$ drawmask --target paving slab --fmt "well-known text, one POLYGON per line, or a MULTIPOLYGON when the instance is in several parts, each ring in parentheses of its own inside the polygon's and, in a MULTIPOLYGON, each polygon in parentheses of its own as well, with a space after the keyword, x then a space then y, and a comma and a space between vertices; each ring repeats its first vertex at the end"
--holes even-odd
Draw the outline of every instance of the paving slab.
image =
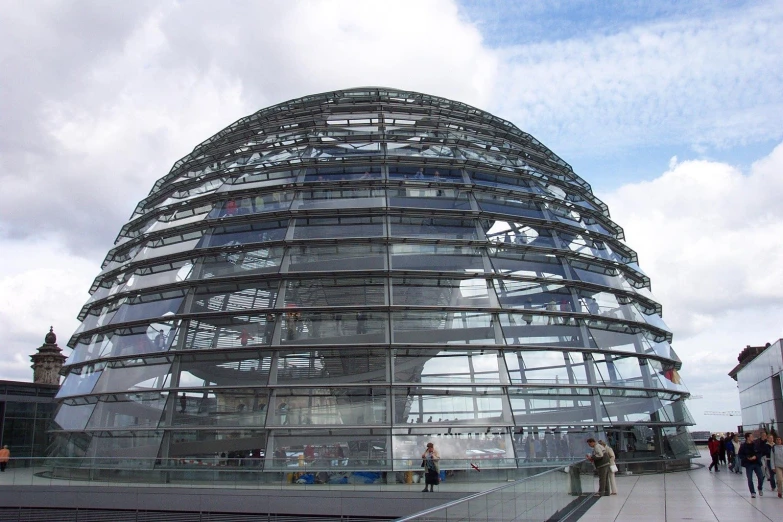
POLYGON ((702 451, 700 459, 694 460, 705 467, 689 471, 655 475, 617 475, 618 495, 600 498, 579 520, 583 522, 627 522, 648 521, 677 522, 681 521, 700 522, 783 522, 783 500, 765 484, 764 497, 750 498, 745 475, 731 473, 724 467, 717 473, 708 471, 709 457, 706 451, 702 451))

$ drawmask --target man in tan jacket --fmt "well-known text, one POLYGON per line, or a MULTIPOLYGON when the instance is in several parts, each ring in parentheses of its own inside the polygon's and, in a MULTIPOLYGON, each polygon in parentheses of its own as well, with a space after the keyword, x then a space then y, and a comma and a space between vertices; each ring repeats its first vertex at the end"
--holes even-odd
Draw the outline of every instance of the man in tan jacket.
POLYGON ((598 473, 599 483, 599 489, 595 496, 608 496, 611 494, 609 480, 610 460, 603 447, 597 443, 595 439, 591 438, 586 440, 592 451, 592 453, 587 455, 587 459, 591 461, 595 466, 598 473))

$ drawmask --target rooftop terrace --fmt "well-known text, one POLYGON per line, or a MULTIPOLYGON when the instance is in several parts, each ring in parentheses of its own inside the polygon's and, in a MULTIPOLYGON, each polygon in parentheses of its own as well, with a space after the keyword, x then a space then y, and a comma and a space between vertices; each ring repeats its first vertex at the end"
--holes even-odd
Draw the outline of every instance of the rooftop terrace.
POLYGON ((728 472, 724 467, 720 473, 714 473, 707 470, 710 458, 704 449, 701 458, 693 461, 705 467, 687 472, 653 475, 617 477, 618 495, 599 499, 579 520, 583 522, 594 522, 679 521, 728 522, 783 521, 783 500, 769 490, 769 483, 765 484, 764 496, 751 499, 745 476, 728 472))

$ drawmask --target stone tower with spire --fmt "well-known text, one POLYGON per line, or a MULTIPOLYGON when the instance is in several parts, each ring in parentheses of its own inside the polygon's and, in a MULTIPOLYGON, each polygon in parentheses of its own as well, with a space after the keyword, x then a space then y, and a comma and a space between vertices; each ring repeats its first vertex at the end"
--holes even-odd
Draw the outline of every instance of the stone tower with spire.
POLYGON ((34 383, 41 384, 59 385, 59 373, 67 357, 62 354, 62 350, 56 343, 57 338, 53 331, 53 327, 50 327, 50 331, 45 337, 44 344, 38 348, 38 352, 30 356, 33 363, 31 367, 34 371, 34 383))

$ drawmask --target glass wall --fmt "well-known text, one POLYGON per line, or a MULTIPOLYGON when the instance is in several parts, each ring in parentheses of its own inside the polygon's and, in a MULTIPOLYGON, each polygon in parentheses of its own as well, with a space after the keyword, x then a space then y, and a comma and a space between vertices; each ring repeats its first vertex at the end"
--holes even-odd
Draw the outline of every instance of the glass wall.
MULTIPOLYGON (((46 455, 52 436, 46 432, 51 428, 51 424, 56 405, 54 397, 58 390, 58 386, 18 382, 0 381, 0 447, 8 445, 12 457, 40 457, 46 455)), ((26 466, 30 464, 29 460, 21 459, 19 463, 26 466)), ((76 429, 84 429, 83 425, 79 428, 77 424, 76 429)))
POLYGON ((783 372, 783 354, 782 341, 779 340, 765 349, 749 363, 738 371, 736 377, 739 391, 743 426, 749 429, 755 429, 767 425, 771 427, 775 427, 783 422, 783 388, 781 384, 781 372, 783 372))

